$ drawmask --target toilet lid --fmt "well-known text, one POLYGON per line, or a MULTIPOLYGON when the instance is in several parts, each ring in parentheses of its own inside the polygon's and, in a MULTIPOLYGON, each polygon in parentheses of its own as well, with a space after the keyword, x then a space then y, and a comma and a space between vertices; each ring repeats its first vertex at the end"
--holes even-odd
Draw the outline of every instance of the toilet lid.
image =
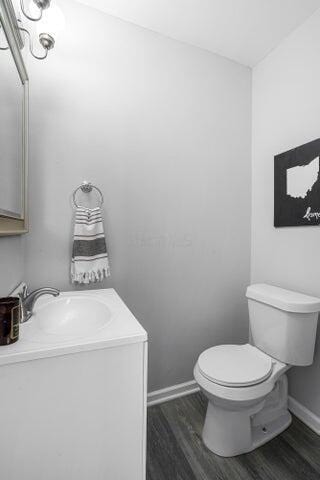
POLYGON ((271 358, 253 346, 247 344, 243 345, 222 345, 210 348, 202 353, 198 360, 199 371, 208 379, 213 382, 224 386, 235 387, 255 385, 267 379, 271 374, 273 367, 273 363, 271 358))

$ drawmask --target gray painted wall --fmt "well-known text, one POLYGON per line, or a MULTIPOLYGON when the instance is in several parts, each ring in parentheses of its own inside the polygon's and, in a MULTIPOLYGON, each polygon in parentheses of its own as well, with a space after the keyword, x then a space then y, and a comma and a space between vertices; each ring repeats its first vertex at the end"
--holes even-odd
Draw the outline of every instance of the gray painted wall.
POLYGON ((23 280, 24 264, 24 258, 23 237, 14 236, 16 237, 6 237, 0 238, 0 266, 1 270, 0 281, 0 296, 6 296, 23 280))
POLYGON ((46 62, 29 61, 31 106, 30 227, 26 249, 26 268, 28 280, 33 287, 48 284, 67 290, 72 288, 69 282, 72 213, 70 197, 73 190, 84 178, 98 184, 105 194, 105 217, 112 272, 112 278, 100 286, 114 286, 150 334, 150 390, 191 380, 194 363, 202 350, 217 343, 246 341, 247 335, 247 309, 244 293, 249 280, 250 236, 251 78, 251 71, 233 62, 121 21, 76 3, 66 1, 62 4, 67 23, 66 29, 46 62))
MULTIPOLYGON (((320 227, 305 227, 273 229, 273 156, 277 154, 320 137, 319 123, 320 101, 319 89, 320 79, 319 46, 320 38, 320 11, 319 11, 297 30, 255 69, 253 75, 253 169, 252 194, 252 282, 264 281, 287 288, 315 295, 320 296, 320 227)), ((318 343, 314 365, 307 368, 294 368, 290 373, 290 388, 292 396, 316 414, 320 416, 320 335, 318 335, 318 343)))

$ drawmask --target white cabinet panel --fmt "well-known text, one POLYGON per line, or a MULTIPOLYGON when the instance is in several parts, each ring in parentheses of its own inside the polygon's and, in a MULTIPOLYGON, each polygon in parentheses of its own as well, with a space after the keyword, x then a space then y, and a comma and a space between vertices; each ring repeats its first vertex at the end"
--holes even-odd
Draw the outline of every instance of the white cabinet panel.
POLYGON ((0 381, 1 389, 0 402, 1 418, 0 441, 1 448, 0 452, 1 478, 8 480, 143 480, 145 476, 146 379, 146 342, 77 353, 0 366, 0 381))

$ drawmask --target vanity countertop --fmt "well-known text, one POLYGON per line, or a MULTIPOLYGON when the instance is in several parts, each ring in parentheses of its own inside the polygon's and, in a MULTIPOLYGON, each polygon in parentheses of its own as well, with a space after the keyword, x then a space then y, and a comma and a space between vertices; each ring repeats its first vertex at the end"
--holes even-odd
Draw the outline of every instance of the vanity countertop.
POLYGON ((147 333, 130 311, 114 289, 63 292, 56 298, 45 296, 39 299, 36 304, 34 314, 29 321, 20 325, 20 338, 16 343, 0 347, 0 365, 68 354, 84 351, 101 349, 147 341, 147 333), (82 307, 82 328, 87 318, 83 315, 88 315, 88 321, 94 320, 95 326, 89 334, 82 329, 82 333, 71 333, 70 328, 63 333, 56 334, 54 327, 54 318, 46 331, 41 328, 46 321, 44 312, 54 311, 57 316, 57 326, 62 326, 71 320, 71 327, 76 326, 77 316, 73 311, 66 316, 63 311, 64 305, 80 302, 80 306, 86 306, 86 299, 91 303, 86 312, 82 307), (102 324, 97 326, 98 316, 105 312, 100 308, 105 308, 107 313, 107 320, 102 324), (90 307, 96 302, 100 309, 96 312, 90 307), (59 310, 63 312, 64 318, 59 320, 59 310), (61 302, 58 309, 57 302, 61 302))

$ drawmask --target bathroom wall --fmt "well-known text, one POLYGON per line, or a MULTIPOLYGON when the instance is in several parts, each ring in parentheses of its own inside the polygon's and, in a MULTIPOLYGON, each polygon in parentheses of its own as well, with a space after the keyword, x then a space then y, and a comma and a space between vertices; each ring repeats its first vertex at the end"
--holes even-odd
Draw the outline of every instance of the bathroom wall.
POLYGON ((1 270, 0 281, 0 297, 6 296, 23 280, 24 268, 24 258, 23 237, 15 236, 13 237, 6 237, 0 238, 0 266, 1 270))
POLYGON ((93 288, 114 286, 149 333, 149 389, 153 390, 190 380, 196 358, 203 349, 222 342, 239 342, 247 340, 247 310, 244 292, 249 280, 250 241, 251 76, 251 70, 228 60, 124 22, 74 2, 59 1, 68 24, 46 62, 29 59, 31 108, 30 231, 26 241, 27 277, 33 287, 49 284, 67 290, 73 288, 69 282, 72 209, 70 199, 73 189, 84 179, 93 181, 103 190, 105 198, 105 220, 112 273, 111 279, 93 288))
MULTIPOLYGON (((319 86, 320 82, 320 11, 318 11, 253 70, 253 148, 252 181, 252 282, 266 282, 313 295, 320 296, 320 227, 303 227, 274 229, 273 224, 273 156, 277 154, 320 137, 320 124, 319 120, 320 104, 319 86)), ((294 368, 290 373, 290 383, 291 395, 314 413, 320 416, 320 335, 318 335, 318 342, 314 365, 307 368, 294 368)))

